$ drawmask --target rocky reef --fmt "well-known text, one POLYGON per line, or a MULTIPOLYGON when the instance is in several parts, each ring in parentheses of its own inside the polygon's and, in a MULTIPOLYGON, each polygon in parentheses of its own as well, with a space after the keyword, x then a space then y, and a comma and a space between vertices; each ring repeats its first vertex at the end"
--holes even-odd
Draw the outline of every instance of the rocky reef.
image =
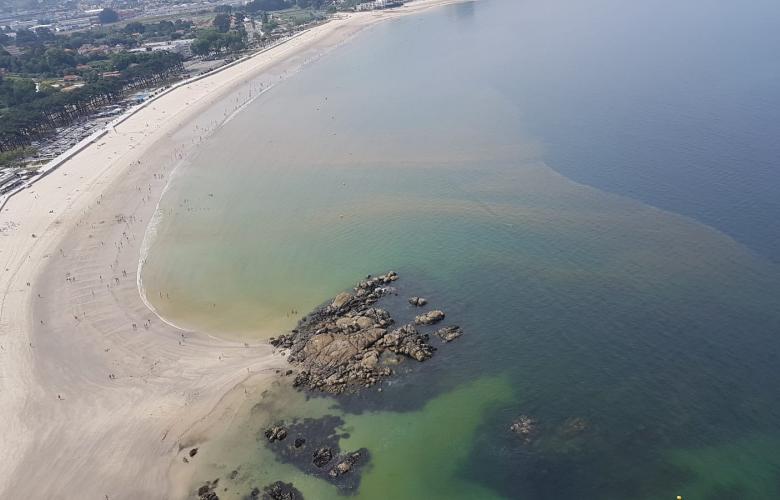
POLYGON ((345 422, 338 416, 326 416, 319 418, 311 418, 295 421, 287 425, 279 424, 268 428, 263 434, 268 445, 280 461, 293 464, 303 472, 320 477, 334 484, 343 492, 351 492, 356 490, 360 480, 360 468, 369 461, 369 451, 364 448, 353 451, 343 452, 339 446, 339 440, 346 435, 337 431, 345 422))
POLYGON ((431 325, 439 322, 444 319, 445 315, 444 311, 438 310, 434 310, 415 317, 415 324, 420 325, 431 325))
MULTIPOLYGON (((293 386, 335 394, 368 387, 393 374, 391 356, 399 355, 421 362, 432 357, 436 349, 430 342, 430 334, 418 331, 417 326, 433 325, 443 320, 446 314, 439 309, 419 314, 413 322, 393 329, 394 321, 387 311, 377 306, 381 298, 396 291, 393 284, 400 278, 394 271, 380 276, 367 278, 356 285, 352 293, 344 292, 302 319, 291 333, 271 339, 272 345, 286 352, 288 362, 299 369, 293 386)), ((458 326, 449 326, 434 333, 445 342, 449 342, 463 334, 458 326)), ((416 307, 423 307, 428 300, 414 296, 407 302, 416 307)))
POLYGON ((198 500, 219 500, 219 498, 215 491, 217 487, 219 482, 219 478, 212 481, 208 481, 199 488, 197 492, 198 500))
MULTIPOLYGON (((423 362, 431 358, 436 350, 430 337, 437 337, 442 345, 462 336, 461 327, 454 325, 440 325, 446 314, 440 309, 425 311, 428 299, 417 296, 408 297, 406 321, 397 327, 391 314, 380 306, 380 301, 387 296, 399 294, 395 284, 400 279, 397 273, 389 272, 375 277, 369 276, 358 283, 351 292, 342 292, 303 318, 291 332, 269 340, 284 355, 293 369, 277 371, 283 376, 295 374, 293 385, 301 389, 338 394, 367 388, 394 374, 393 368, 405 359, 423 362)), ((270 449, 281 462, 292 464, 305 473, 332 483, 344 494, 354 493, 359 486, 362 467, 370 462, 370 452, 365 448, 349 451, 340 450, 339 441, 348 436, 339 430, 345 423, 339 416, 327 416, 277 423, 258 433, 258 440, 270 449)), ((276 481, 262 488, 253 487, 246 499, 301 500, 304 496, 290 483, 276 481)), ((197 491, 198 500, 218 500, 218 478, 204 483, 197 491)), ((233 484, 240 474, 236 468, 225 477, 233 484)), ((190 451, 190 458, 198 453, 197 447, 190 451)))
MULTIPOLYGON (((303 495, 294 487, 292 483, 285 483, 281 481, 277 481, 263 488, 262 500, 303 500, 303 495)), ((249 498, 257 498, 259 495, 259 490, 255 489, 252 496, 249 498)))
POLYGON ((449 326, 440 329, 434 333, 439 338, 444 342, 449 342, 461 336, 462 334, 460 327, 456 326, 449 326))
MULTIPOLYGON (((290 483, 285 483, 281 481, 276 481, 264 487, 262 491, 257 487, 253 487, 249 493, 241 495, 242 500, 257 500, 262 498, 262 500, 304 500, 303 494, 290 483)), ((211 481, 207 481, 197 489, 196 498, 199 500, 219 500, 220 498, 216 492, 220 484, 220 477, 211 481)), ((239 474, 239 469, 234 469, 226 476, 234 486, 239 474)), ((227 486, 221 489, 224 493, 230 490, 227 486)), ((247 478, 241 478, 240 482, 247 478)), ((230 497, 235 498, 231 493, 230 497)))
POLYGON ((537 431, 537 423, 535 419, 526 415, 521 415, 510 425, 510 431, 516 434, 522 439, 524 443, 530 443, 535 438, 537 431))
POLYGON ((526 415, 521 415, 514 419, 509 427, 509 431, 513 433, 519 438, 516 442, 525 447, 533 447, 535 452, 548 457, 556 456, 580 454, 589 450, 589 443, 594 437, 592 425, 589 421, 582 417, 574 416, 566 418, 562 423, 548 422, 542 424, 534 417, 526 415))
POLYGON ((419 307, 425 306, 427 303, 427 299, 420 297, 415 296, 410 298, 409 298, 408 302, 412 305, 419 307))

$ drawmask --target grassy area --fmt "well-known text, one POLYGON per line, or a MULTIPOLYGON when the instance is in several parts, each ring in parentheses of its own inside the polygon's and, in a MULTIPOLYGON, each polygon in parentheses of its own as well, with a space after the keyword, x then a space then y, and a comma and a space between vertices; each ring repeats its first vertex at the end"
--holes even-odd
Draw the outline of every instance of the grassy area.
POLYGON ((310 9, 298 9, 296 8, 282 11, 273 12, 274 17, 277 17, 287 22, 291 22, 295 25, 306 23, 318 18, 324 17, 324 11, 317 11, 310 9))
POLYGON ((23 160, 28 157, 33 156, 36 154, 35 148, 29 147, 22 147, 3 152, 0 152, 0 168, 11 167, 18 167, 23 165, 23 160))

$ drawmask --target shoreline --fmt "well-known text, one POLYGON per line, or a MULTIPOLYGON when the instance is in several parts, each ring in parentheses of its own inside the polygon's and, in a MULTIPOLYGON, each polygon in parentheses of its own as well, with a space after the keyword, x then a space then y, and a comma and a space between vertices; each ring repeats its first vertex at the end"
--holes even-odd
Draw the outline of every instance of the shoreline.
POLYGON ((0 257, 3 261, 0 310, 0 413, 5 424, 0 439, 5 458, 0 465, 0 489, 7 497, 105 498, 168 498, 187 495, 186 477, 171 478, 170 468, 185 448, 208 438, 208 430, 231 418, 232 401, 242 399, 241 388, 268 383, 283 361, 268 344, 250 345, 172 328, 145 305, 137 279, 141 245, 171 172, 202 139, 229 116, 233 97, 252 96, 252 80, 270 71, 295 72, 308 62, 378 22, 458 0, 421 0, 398 10, 352 14, 325 23, 232 66, 166 93, 114 126, 43 179, 10 199, 0 213, 0 257))
POLYGON ((244 62, 287 43, 304 34, 313 28, 309 28, 278 41, 274 44, 247 55, 242 56, 238 59, 212 69, 204 73, 190 77, 167 86, 154 89, 150 98, 137 105, 128 108, 118 116, 90 134, 77 142, 41 167, 37 173, 28 179, 20 186, 0 196, 0 212, 12 197, 30 188, 36 183, 76 156, 82 151, 99 140, 117 126, 158 99, 179 88, 198 81, 215 75, 231 67, 244 62))

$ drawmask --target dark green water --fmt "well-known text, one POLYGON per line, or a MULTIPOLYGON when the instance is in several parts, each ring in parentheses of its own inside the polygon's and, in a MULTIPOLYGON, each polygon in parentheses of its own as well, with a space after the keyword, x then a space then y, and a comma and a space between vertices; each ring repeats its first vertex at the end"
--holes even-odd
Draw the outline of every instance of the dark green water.
POLYGON ((424 364, 403 364, 404 376, 358 398, 309 400, 280 388, 260 400, 257 410, 204 450, 203 480, 241 466, 242 474, 225 495, 229 498, 278 479, 293 482, 309 499, 339 496, 334 487, 275 462, 258 435, 266 421, 337 413, 345 419, 343 449, 369 448, 372 457, 356 496, 363 498, 611 498, 780 499, 780 370, 780 271, 772 259, 779 247, 772 235, 780 213, 770 195, 779 189, 770 153, 779 147, 766 136, 777 123, 776 61, 762 57, 780 38, 770 27, 780 8, 758 0, 750 9, 713 2, 645 2, 641 7, 606 1, 592 3, 487 1, 450 7, 378 25, 259 98, 217 132, 179 173, 161 206, 165 215, 143 272, 146 288, 167 290, 172 298, 154 304, 169 319, 217 333, 266 336, 292 324, 297 317, 369 273, 399 271, 402 293, 423 295, 464 328, 465 335, 424 364), (675 81, 702 82, 704 65, 745 92, 714 94, 711 107, 687 99, 675 81), (507 431, 512 420, 523 413, 539 420, 539 438, 527 445, 507 431), (675 59, 665 44, 652 51, 652 40, 680 40, 692 38, 675 59), (704 131, 691 127, 727 107, 733 115, 704 131), (573 435, 566 426, 575 417, 587 422, 587 430, 573 435), (722 160, 724 136, 737 148, 728 163, 722 160), (632 62, 609 51, 638 56, 632 62))

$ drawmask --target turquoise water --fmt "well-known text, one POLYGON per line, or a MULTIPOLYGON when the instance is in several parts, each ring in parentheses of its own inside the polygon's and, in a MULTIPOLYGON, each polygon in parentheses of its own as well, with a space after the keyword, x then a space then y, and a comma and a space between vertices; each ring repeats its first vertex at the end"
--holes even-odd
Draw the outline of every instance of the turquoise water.
POLYGON ((720 2, 648 2, 638 7, 607 1, 589 3, 491 0, 446 8, 378 25, 257 99, 210 138, 181 170, 161 204, 165 216, 142 273, 154 305, 171 320, 219 334, 264 338, 292 325, 298 317, 370 272, 399 271, 402 294, 424 295, 467 333, 423 365, 404 363, 401 378, 356 398, 309 400, 280 388, 258 400, 258 409, 203 451, 202 480, 241 466, 242 473, 225 494, 228 499, 278 479, 293 482, 310 498, 338 497, 335 487, 274 461, 258 434, 268 421, 336 413, 345 420, 342 449, 369 448, 372 458, 355 495, 362 498, 656 498, 759 499, 780 497, 778 372, 780 284, 775 238, 777 176, 770 133, 778 128, 777 60, 766 56, 780 42, 771 24, 780 7, 756 0, 749 9, 720 2), (539 420, 539 438, 526 445, 507 431, 512 420, 524 413, 539 420), (723 92, 690 90, 709 76, 723 92), (575 417, 586 422, 586 430, 574 434, 569 427, 575 417))

